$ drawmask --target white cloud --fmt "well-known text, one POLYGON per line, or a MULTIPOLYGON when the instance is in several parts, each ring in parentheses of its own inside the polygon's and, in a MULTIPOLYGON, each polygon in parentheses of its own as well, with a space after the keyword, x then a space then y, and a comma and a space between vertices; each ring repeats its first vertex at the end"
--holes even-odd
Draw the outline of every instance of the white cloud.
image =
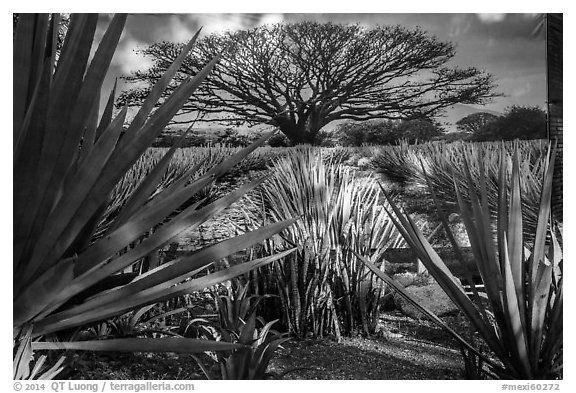
POLYGON ((152 64, 151 60, 135 52, 139 49, 145 48, 148 44, 139 41, 128 35, 128 36, 123 37, 119 44, 113 59, 112 63, 120 69, 123 75, 127 75, 133 71, 138 70, 143 70, 149 68, 152 64))
POLYGON ((163 41, 183 43, 189 41, 197 31, 199 21, 197 15, 173 15, 163 24, 162 28, 157 29, 155 33, 158 41, 163 41))
POLYGON ((471 21, 468 14, 457 14, 451 17, 450 23, 450 27, 448 32, 448 36, 452 37, 456 37, 463 34, 466 34, 469 30, 471 26, 471 21))
POLYGON ((476 14, 478 18, 481 22, 489 24, 493 23, 502 22, 506 18, 506 14, 504 13, 480 13, 476 14))
MULTIPOLYGON (((199 27, 203 25, 203 34, 248 28, 258 25, 281 22, 283 18, 281 14, 266 14, 259 17, 248 14, 180 14, 167 16, 164 23, 155 26, 154 33, 154 42, 164 41, 173 42, 187 42, 196 32, 199 27)), ((128 30, 124 30, 123 34, 113 59, 112 63, 123 75, 127 75, 136 70, 143 70, 149 68, 152 64, 151 60, 137 53, 137 50, 147 47, 150 43, 139 40, 128 30)))
POLYGON ((236 30, 241 29, 244 25, 243 19, 241 14, 209 14, 202 17, 203 33, 207 34, 221 32, 229 30, 236 30))
POLYGON ((283 21, 283 16, 280 14, 265 14, 261 16, 257 16, 250 14, 237 13, 235 14, 207 14, 197 15, 200 19, 199 23, 203 26, 203 33, 207 34, 214 33, 218 33, 226 31, 233 31, 242 29, 246 29, 261 25, 278 23, 283 21))
POLYGON ((274 24, 282 22, 284 19, 283 15, 275 13, 276 14, 265 14, 262 19, 261 18, 260 24, 274 24))

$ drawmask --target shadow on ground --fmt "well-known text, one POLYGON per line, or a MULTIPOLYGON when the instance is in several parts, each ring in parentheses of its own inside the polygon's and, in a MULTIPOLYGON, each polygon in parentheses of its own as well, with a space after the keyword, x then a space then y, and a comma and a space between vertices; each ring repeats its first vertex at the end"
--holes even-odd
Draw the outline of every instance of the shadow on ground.
POLYGON ((329 340, 317 340, 291 341, 285 344, 283 349, 279 350, 271 365, 271 370, 280 373, 293 368, 299 368, 285 375, 285 379, 362 379, 385 380, 410 379, 462 379, 464 375, 459 351, 424 342, 407 340, 406 337, 397 339, 371 338, 345 338, 339 343, 329 340))

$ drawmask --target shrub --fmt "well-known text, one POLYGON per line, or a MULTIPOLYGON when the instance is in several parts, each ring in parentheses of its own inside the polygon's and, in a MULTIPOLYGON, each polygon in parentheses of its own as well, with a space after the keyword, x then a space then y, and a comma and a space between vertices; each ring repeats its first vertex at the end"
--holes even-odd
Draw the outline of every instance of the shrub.
POLYGON ((447 143, 457 142, 464 141, 469 141, 472 137, 472 135, 468 132, 461 132, 458 131, 454 132, 448 132, 443 134, 439 139, 447 143))
POLYGON ((268 139, 268 145, 272 147, 287 147, 292 145, 289 139, 282 133, 277 133, 268 139))
POLYGON ((315 141, 315 145, 323 147, 333 147, 337 144, 333 133, 325 130, 321 130, 316 134, 315 141))
POLYGON ((456 122, 457 129, 461 132, 470 135, 475 134, 487 125, 498 119, 498 116, 488 112, 476 112, 464 117, 456 122))
POLYGON ((341 124, 336 128, 335 135, 338 144, 343 146, 383 145, 395 143, 399 137, 396 131, 396 122, 384 120, 370 120, 361 122, 346 122, 341 124))
POLYGON ((444 132, 440 125, 427 119, 414 119, 412 120, 374 120, 344 123, 339 125, 335 132, 337 143, 344 146, 383 145, 396 144, 403 140, 410 143, 423 142, 435 139, 442 135, 444 132))
POLYGON ((228 128, 222 132, 218 134, 217 138, 217 142, 224 145, 232 147, 243 147, 248 146, 251 142, 250 136, 240 134, 236 129, 228 128))
POLYGON ((181 136, 182 130, 178 130, 174 131, 171 130, 162 134, 153 142, 152 147, 158 147, 169 148, 177 144, 181 148, 193 147, 202 146, 209 144, 209 140, 206 134, 193 131, 188 132, 183 141, 179 141, 181 136))
POLYGON ((444 131, 438 123, 427 119, 414 119, 412 120, 406 120, 399 123, 395 132, 399 139, 405 140, 409 143, 420 143, 436 139, 443 135, 444 131))

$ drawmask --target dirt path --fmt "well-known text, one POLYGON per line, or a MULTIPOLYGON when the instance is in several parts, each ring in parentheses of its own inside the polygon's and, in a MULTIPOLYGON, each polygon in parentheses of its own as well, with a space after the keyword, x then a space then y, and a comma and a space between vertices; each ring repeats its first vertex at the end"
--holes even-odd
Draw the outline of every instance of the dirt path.
POLYGON ((411 339, 399 338, 388 339, 345 338, 339 343, 330 340, 312 341, 296 341, 285 344, 284 349, 280 349, 269 370, 279 373, 296 367, 303 368, 287 374, 284 379, 320 379, 324 380, 341 379, 360 379, 383 380, 412 379, 463 379, 462 363, 459 352, 455 350, 411 339))
POLYGON ((345 338, 339 343, 329 339, 289 341, 280 348, 271 364, 270 371, 281 373, 294 368, 299 368, 287 374, 283 379, 320 379, 324 380, 341 379, 363 379, 386 380, 420 379, 464 379, 464 372, 461 356, 452 338, 440 328, 427 321, 418 321, 394 312, 382 315, 382 320, 384 332, 378 336, 345 338))

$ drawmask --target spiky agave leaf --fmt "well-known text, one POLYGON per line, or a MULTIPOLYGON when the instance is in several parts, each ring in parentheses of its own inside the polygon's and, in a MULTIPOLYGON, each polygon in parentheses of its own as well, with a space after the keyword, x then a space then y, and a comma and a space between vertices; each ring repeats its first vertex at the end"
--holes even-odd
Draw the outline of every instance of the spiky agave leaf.
MULTIPOLYGON (((536 229, 532 236, 535 245, 530 252, 526 247, 523 237, 520 176, 518 153, 513 153, 511 162, 512 168, 510 180, 505 177, 507 161, 501 151, 498 186, 497 226, 494 230, 488 201, 487 180, 481 168, 478 185, 473 178, 467 160, 463 161, 467 185, 471 191, 478 186, 480 197, 473 191, 467 197, 463 196, 455 179, 455 190, 461 215, 467 230, 477 266, 486 289, 489 305, 476 304, 459 289, 452 274, 408 216, 404 216, 391 200, 390 204, 394 212, 391 216, 398 228, 429 271, 456 305, 462 310, 503 365, 492 364, 494 373, 502 378, 556 378, 561 367, 562 340, 561 336, 562 324, 558 318, 562 313, 562 273, 559 267, 561 260, 560 246, 551 230, 550 205, 551 183, 554 153, 546 170, 541 192, 541 201, 536 229), (494 321, 485 317, 488 311, 494 316, 494 321), (477 307, 490 307, 484 311, 477 307), (544 248, 548 242, 548 253, 544 248), (509 188, 510 198, 506 197, 509 188)), ((425 312, 431 319, 446 329, 464 345, 479 357, 484 357, 449 329, 431 313, 425 312)), ((392 280, 365 261, 369 268, 394 287, 392 280)), ((409 295, 402 293, 406 297, 415 303, 409 295)), ((480 153, 476 160, 483 160, 480 153)), ((433 191, 434 201, 439 202, 433 191)))
MULTIPOLYGON (((375 316, 377 300, 381 293, 381 286, 378 281, 372 286, 371 274, 349 250, 367 251, 378 264, 382 264, 381 256, 386 249, 399 241, 399 233, 379 205, 380 191, 374 178, 361 179, 352 171, 345 168, 329 154, 305 147, 296 147, 287 156, 276 160, 267 181, 259 187, 260 196, 249 196, 246 212, 249 221, 275 222, 288 217, 302 217, 297 223, 281 233, 282 243, 299 245, 297 257, 274 267, 273 279, 277 281, 280 298, 292 331, 301 334, 312 324, 310 314, 315 308, 318 318, 329 318, 329 313, 321 311, 330 305, 319 300, 320 293, 333 291, 344 294, 336 312, 346 320, 351 331, 355 323, 360 323, 369 331, 368 319, 375 316)), ((334 326, 334 318, 315 324, 329 326, 334 326)), ((275 249, 271 243, 269 249, 275 249)))
POLYGON ((200 339, 183 339, 175 337, 169 337, 167 338, 152 339, 140 338, 127 338, 87 341, 65 342, 34 342, 32 345, 33 349, 40 350, 77 350, 100 351, 133 352, 163 352, 186 353, 195 353, 209 351, 224 351, 242 348, 243 345, 234 343, 216 342, 200 339))
MULTIPOLYGON (((50 343, 25 344, 30 338, 30 330, 22 331, 26 325, 37 336, 115 315, 162 300, 218 283, 287 255, 291 250, 179 284, 214 258, 225 256, 284 229, 292 223, 287 221, 220 244, 199 253, 200 263, 182 259, 160 267, 132 283, 88 299, 85 305, 65 305, 69 299, 163 246, 188 227, 198 225, 224 209, 260 182, 252 182, 200 209, 194 204, 165 222, 165 218, 178 209, 182 204, 265 142, 267 135, 189 184, 190 172, 163 191, 151 194, 161 181, 162 174, 174 150, 168 152, 167 156, 132 195, 124 214, 120 214, 98 237, 94 236, 115 187, 206 76, 218 60, 214 59, 195 76, 186 80, 152 113, 153 109, 196 40, 195 35, 153 90, 122 138, 126 109, 112 117, 113 92, 98 124, 97 117, 101 86, 124 26, 126 15, 115 15, 91 60, 89 60, 98 15, 72 15, 69 29, 56 68, 54 44, 57 32, 58 16, 24 14, 18 24, 15 35, 14 64, 18 65, 14 77, 14 126, 15 144, 14 173, 16 181, 14 187, 14 337, 24 344, 15 361, 19 378, 29 374, 25 361, 32 349, 52 349, 58 346, 50 343), (122 253, 126 247, 160 223, 160 229, 131 251, 122 253)), ((162 342, 124 342, 118 344, 127 350, 162 349, 162 342)), ((114 349, 114 343, 86 343, 69 344, 67 348, 102 350, 114 349)), ((193 351, 210 349, 211 342, 198 344, 184 339, 180 347, 193 351)))

